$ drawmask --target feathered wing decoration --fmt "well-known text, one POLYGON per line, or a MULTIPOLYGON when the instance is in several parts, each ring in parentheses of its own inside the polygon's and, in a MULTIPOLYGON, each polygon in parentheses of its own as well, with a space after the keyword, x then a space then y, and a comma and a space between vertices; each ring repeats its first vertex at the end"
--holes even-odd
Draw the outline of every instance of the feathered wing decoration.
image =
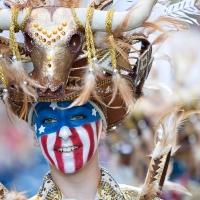
MULTIPOLYGON (((181 110, 182 104, 178 104, 180 105, 175 106, 172 110, 163 116, 159 121, 156 127, 155 142, 155 148, 151 154, 150 153, 151 160, 145 183, 142 187, 142 191, 141 195, 146 200, 154 198, 159 196, 167 174, 167 169, 169 165, 169 160, 171 155, 175 153, 179 147, 177 139, 178 137, 178 128, 183 122, 187 118, 192 114, 196 113, 200 113, 200 111, 187 111, 181 110)), ((181 192, 189 195, 188 191, 181 186, 177 188, 178 192, 181 192)), ((167 182, 168 188, 172 188, 170 187, 174 184, 167 182)))
POLYGON ((198 24, 197 20, 193 18, 190 16, 188 15, 200 15, 200 11, 199 10, 196 6, 196 0, 185 0, 174 4, 169 5, 167 2, 165 5, 162 5, 158 2, 154 8, 148 20, 149 21, 153 21, 159 18, 164 16, 167 17, 167 16, 170 17, 180 19, 188 23, 194 24, 192 23, 198 24))
POLYGON ((200 13, 199 9, 195 6, 196 0, 185 0, 178 3, 171 5, 166 9, 165 10, 163 14, 164 16, 168 16, 176 18, 180 18, 185 21, 192 24, 194 23, 198 25, 199 25, 198 21, 195 19, 189 16, 190 15, 200 15, 200 13))

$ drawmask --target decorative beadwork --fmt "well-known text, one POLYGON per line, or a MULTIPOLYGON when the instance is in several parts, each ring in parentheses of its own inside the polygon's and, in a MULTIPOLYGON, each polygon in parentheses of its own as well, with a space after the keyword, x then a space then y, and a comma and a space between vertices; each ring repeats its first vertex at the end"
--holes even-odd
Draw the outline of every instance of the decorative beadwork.
POLYGON ((63 37, 66 33, 67 32, 63 31, 63 27, 66 27, 67 26, 67 22, 62 22, 62 26, 58 26, 58 28, 53 30, 50 32, 49 32, 41 27, 38 23, 34 23, 33 26, 33 27, 37 29, 38 32, 39 30, 39 33, 35 32, 37 33, 34 33, 34 36, 39 38, 42 42, 48 44, 46 45, 51 45, 51 42, 54 43, 56 42, 56 39, 59 40, 61 36, 57 34, 59 34, 60 33, 63 37), (54 37, 51 41, 47 41, 46 38, 43 37, 47 37, 50 38, 55 35, 55 39, 54 37), (63 32, 60 32, 61 31, 63 32), (42 36, 43 35, 45 36, 42 36))

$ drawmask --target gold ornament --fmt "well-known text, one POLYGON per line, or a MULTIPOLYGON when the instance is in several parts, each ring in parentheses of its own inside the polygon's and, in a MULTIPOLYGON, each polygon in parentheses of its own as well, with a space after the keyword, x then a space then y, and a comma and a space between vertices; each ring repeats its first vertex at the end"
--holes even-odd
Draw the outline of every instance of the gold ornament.
POLYGON ((43 35, 44 34, 47 34, 47 31, 46 30, 42 30, 43 35))
POLYGON ((53 34, 57 34, 57 30, 53 30, 52 32, 53 34))
POLYGON ((59 26, 58 29, 60 31, 63 29, 62 26, 59 26))
POLYGON ((42 27, 40 25, 37 30, 40 31, 42 31, 42 27))
POLYGON ((47 56, 46 59, 47 61, 51 61, 52 59, 52 57, 51 56, 47 56))
POLYGON ((48 33, 47 36, 49 38, 53 35, 50 33, 48 33))
POLYGON ((62 26, 67 26, 67 22, 62 22, 62 26))
POLYGON ((38 27, 38 23, 34 23, 34 27, 37 28, 38 27))

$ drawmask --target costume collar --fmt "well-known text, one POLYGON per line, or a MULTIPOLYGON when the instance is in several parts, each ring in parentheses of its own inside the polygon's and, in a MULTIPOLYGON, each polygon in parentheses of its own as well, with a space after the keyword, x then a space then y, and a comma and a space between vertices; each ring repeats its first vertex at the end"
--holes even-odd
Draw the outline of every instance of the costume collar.
MULTIPOLYGON (((112 199, 125 200, 124 196, 121 191, 119 186, 113 178, 109 173, 108 171, 103 168, 101 168, 101 178, 97 192, 95 197, 94 200, 103 200, 112 199)), ((66 198, 60 191, 57 185, 53 182, 52 177, 50 171, 44 178, 43 183, 38 193, 38 197, 37 200, 50 200, 54 199, 63 200, 76 200, 74 199, 66 198)))

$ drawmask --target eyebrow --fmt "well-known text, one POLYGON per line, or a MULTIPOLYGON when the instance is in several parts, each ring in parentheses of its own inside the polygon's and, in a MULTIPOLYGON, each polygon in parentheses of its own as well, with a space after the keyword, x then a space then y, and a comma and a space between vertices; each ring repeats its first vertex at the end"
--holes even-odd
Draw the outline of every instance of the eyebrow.
POLYGON ((37 114, 45 109, 50 111, 50 109, 53 110, 50 108, 49 110, 49 106, 47 106, 39 105, 39 109, 38 107, 37 110, 35 106, 35 110, 37 114))

